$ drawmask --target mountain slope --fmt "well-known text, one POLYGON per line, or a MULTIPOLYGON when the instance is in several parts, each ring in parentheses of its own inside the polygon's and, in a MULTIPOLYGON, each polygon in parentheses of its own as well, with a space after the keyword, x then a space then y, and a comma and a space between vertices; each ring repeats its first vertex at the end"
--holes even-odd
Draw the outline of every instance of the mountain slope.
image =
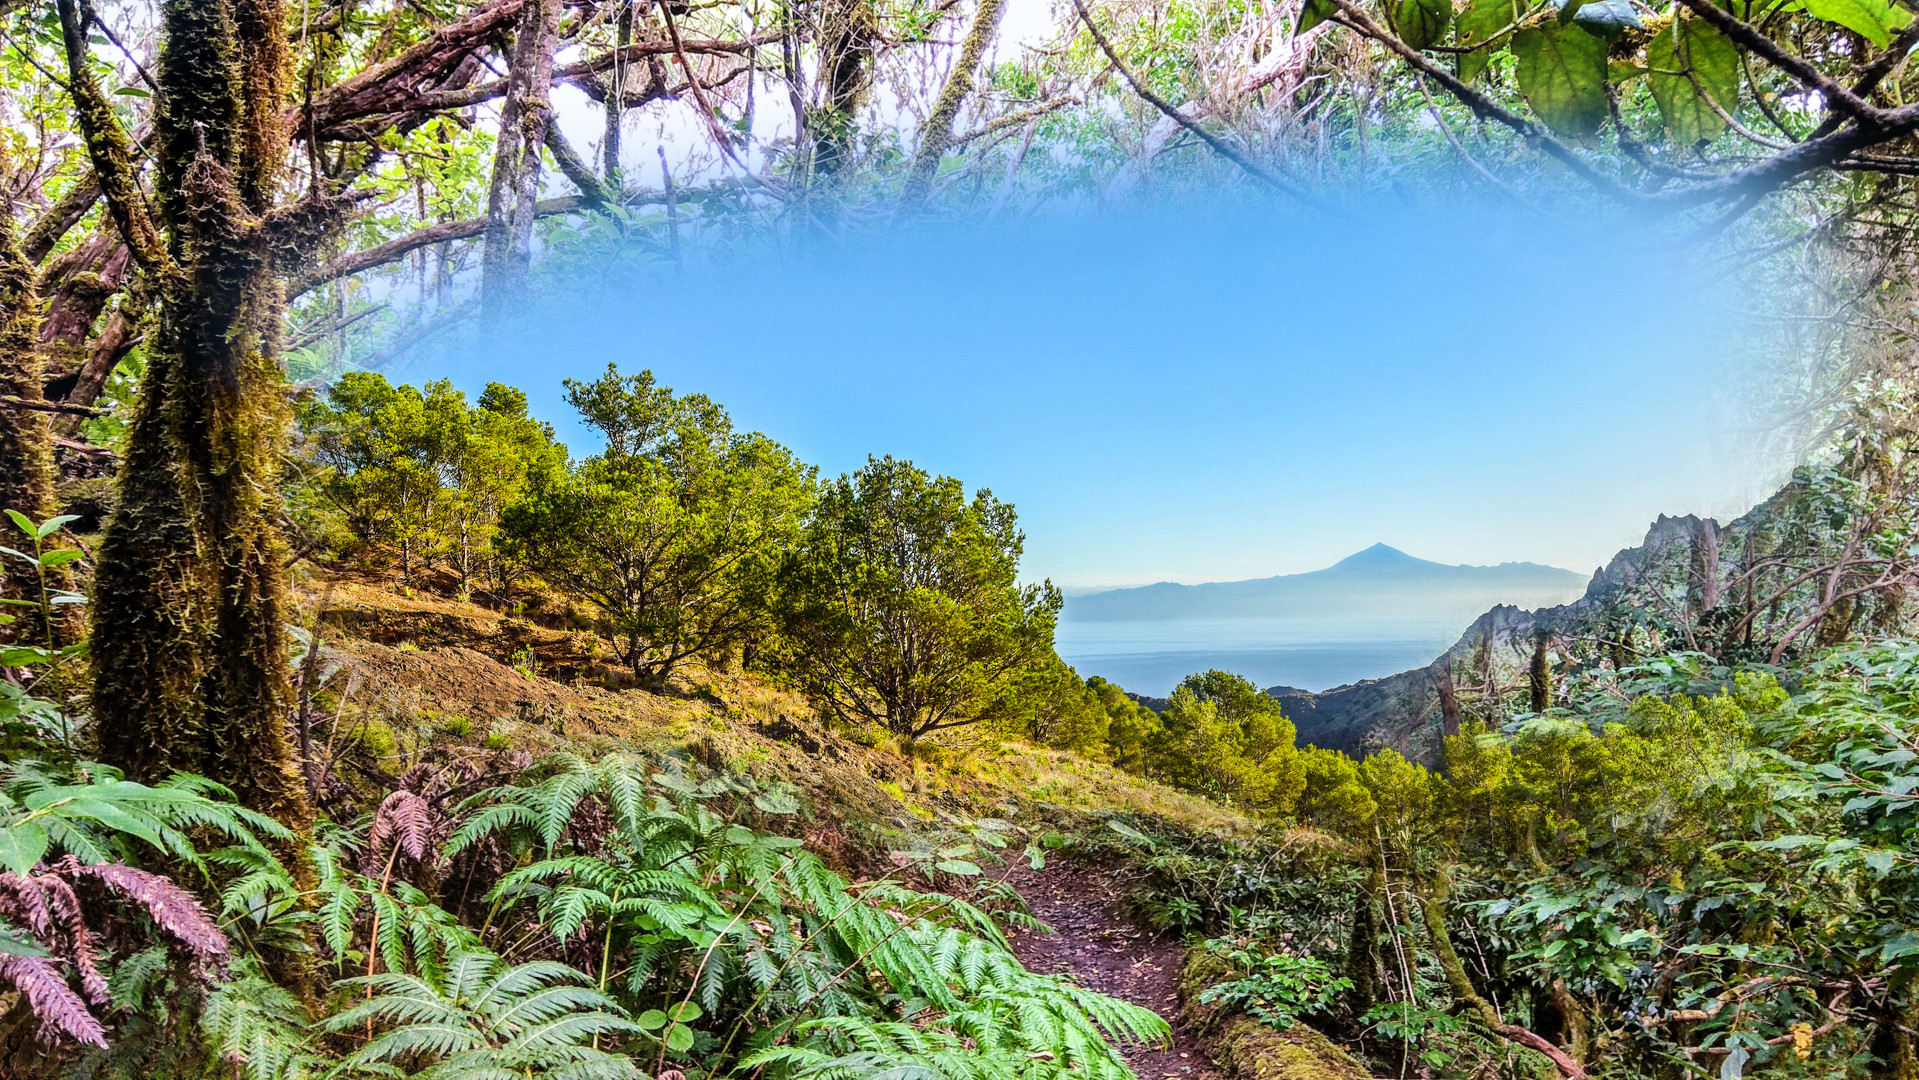
POLYGON ((1334 611, 1341 618, 1389 618, 1397 620, 1468 619, 1498 603, 1540 606, 1562 603, 1578 595, 1585 578, 1570 571, 1531 563, 1507 563, 1496 566, 1453 566, 1416 558, 1380 543, 1319 571, 1241 581, 1185 585, 1167 582, 1069 597, 1062 617, 1079 621, 1148 621, 1255 618, 1321 618, 1334 611))
POLYGON ((1566 631, 1598 615, 1655 564, 1686 548, 1705 525, 1717 529, 1717 524, 1694 516, 1672 517, 1661 515, 1650 527, 1641 546, 1620 550, 1606 566, 1597 570, 1581 595, 1569 602, 1528 609, 1522 605, 1496 603, 1472 622, 1455 644, 1424 667, 1314 693, 1287 686, 1273 686, 1264 691, 1280 701, 1297 728, 1297 743, 1357 754, 1365 750, 1388 747, 1426 761, 1436 760, 1440 737, 1438 690, 1440 681, 1483 651, 1491 662, 1511 669, 1524 665, 1536 631, 1566 631))

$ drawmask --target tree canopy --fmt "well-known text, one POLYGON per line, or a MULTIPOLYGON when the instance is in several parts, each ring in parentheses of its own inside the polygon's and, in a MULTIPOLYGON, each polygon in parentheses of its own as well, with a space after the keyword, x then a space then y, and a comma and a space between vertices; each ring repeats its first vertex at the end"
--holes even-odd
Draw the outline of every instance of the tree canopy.
POLYGON ((791 652, 790 670, 836 715, 869 721, 910 738, 976 722, 1000 707, 1029 668, 1051 658, 1052 629, 1063 599, 1050 583, 1020 586, 1016 578, 1023 541, 1012 507, 980 488, 969 501, 959 480, 931 475, 905 461, 884 457, 824 485, 814 518, 783 573, 782 602, 791 652))

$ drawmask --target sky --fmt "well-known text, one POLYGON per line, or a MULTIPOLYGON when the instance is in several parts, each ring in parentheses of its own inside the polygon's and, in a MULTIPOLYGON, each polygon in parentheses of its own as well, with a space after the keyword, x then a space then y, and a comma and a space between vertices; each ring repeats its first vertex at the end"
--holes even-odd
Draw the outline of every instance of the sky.
POLYGON ((717 398, 741 427, 765 431, 832 475, 858 468, 869 453, 899 456, 1015 503, 1027 538, 1022 573, 1077 591, 1158 581, 1232 580, 1317 569, 1379 541, 1445 563, 1538 562, 1588 572, 1640 538, 1658 513, 1735 515, 1763 496, 1778 471, 1739 439, 1723 388, 1740 380, 1739 328, 1670 253, 1648 240, 1515 214, 1508 205, 1421 212, 1391 205, 1325 217, 1274 204, 1076 216, 999 228, 903 231, 885 240, 825 250, 749 255, 577 284, 539 304, 528 324, 487 343, 421 357, 389 373, 404 382, 447 376, 473 395, 490 379, 519 385, 577 454, 597 449, 563 404, 560 379, 650 368, 665 385, 717 398))

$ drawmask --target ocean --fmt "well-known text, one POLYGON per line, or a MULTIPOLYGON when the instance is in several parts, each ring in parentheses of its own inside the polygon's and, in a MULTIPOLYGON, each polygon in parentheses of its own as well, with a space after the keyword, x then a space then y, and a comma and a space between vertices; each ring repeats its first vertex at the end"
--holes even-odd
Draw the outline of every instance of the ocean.
POLYGON ((1450 621, 1293 619, 1172 620, 1168 621, 1061 621, 1056 636, 1057 652, 1084 677, 1098 675, 1136 694, 1165 697, 1187 674, 1217 668, 1243 675, 1262 688, 1285 685, 1315 692, 1366 679, 1382 677, 1426 665, 1457 641, 1466 624, 1450 621))

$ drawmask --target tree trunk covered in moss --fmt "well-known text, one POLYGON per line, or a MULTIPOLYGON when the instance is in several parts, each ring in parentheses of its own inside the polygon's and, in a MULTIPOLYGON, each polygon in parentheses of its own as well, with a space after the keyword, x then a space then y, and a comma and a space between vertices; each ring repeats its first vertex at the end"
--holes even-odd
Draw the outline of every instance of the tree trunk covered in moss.
POLYGON ((1535 636, 1534 649, 1529 667, 1530 710, 1535 713, 1543 713, 1552 707, 1553 695, 1551 668, 1546 635, 1542 633, 1535 636))
POLYGON ((966 98, 973 92, 977 70, 997 30, 1004 0, 980 0, 974 21, 963 42, 961 51, 926 122, 921 126, 918 143, 904 186, 902 201, 907 211, 918 209, 926 202, 943 156, 951 143, 953 122, 966 98))
POLYGON ((1352 929, 1344 965, 1344 974, 1353 984, 1346 997, 1346 1005, 1355 1020, 1362 1016, 1378 1002, 1378 947, 1379 921, 1376 909, 1376 899, 1384 887, 1383 875, 1374 870, 1356 895, 1352 929))
POLYGON ((521 299, 531 257, 531 241, 537 201, 561 4, 559 0, 535 0, 524 7, 516 30, 489 192, 484 245, 481 296, 483 313, 491 321, 499 320, 521 299))
POLYGON ((1588 1080, 1579 1055, 1556 1046, 1533 1031, 1506 1022, 1496 1007, 1474 987, 1464 964, 1454 947, 1446 924, 1451 885, 1444 872, 1414 874, 1419 905, 1431 945, 1444 973, 1454 1002, 1472 1010, 1487 1028, 1513 1042, 1545 1055, 1567 1080, 1588 1080))
MULTIPOLYGON (((35 403, 41 399, 42 357, 38 346, 40 329, 34 270, 21 252, 14 218, 10 208, 0 208, 0 395, 35 403)), ((0 508, 16 510, 39 522, 53 512, 55 474, 46 412, 0 404, 0 508)), ((14 585, 25 568, 16 564, 0 570, 0 578, 7 597, 20 598, 14 585)))
POLYGON ((96 589, 94 716, 103 758, 148 782, 180 770, 200 773, 230 785, 246 803, 302 830, 312 818, 291 741, 285 581, 278 470, 289 418, 277 356, 283 298, 273 259, 299 230, 272 210, 287 142, 280 118, 286 99, 285 10, 280 0, 167 0, 162 9, 161 104, 156 132, 158 229, 166 244, 155 265, 157 318, 137 413, 128 434, 117 509, 102 546, 96 589))
POLYGON ((825 225, 837 219, 836 204, 841 196, 841 174, 856 155, 857 115, 867 98, 871 83, 870 70, 880 38, 879 16, 870 0, 831 0, 822 6, 822 23, 818 26, 820 104, 806 116, 805 128, 811 137, 807 167, 807 183, 811 212, 816 220, 825 225))

